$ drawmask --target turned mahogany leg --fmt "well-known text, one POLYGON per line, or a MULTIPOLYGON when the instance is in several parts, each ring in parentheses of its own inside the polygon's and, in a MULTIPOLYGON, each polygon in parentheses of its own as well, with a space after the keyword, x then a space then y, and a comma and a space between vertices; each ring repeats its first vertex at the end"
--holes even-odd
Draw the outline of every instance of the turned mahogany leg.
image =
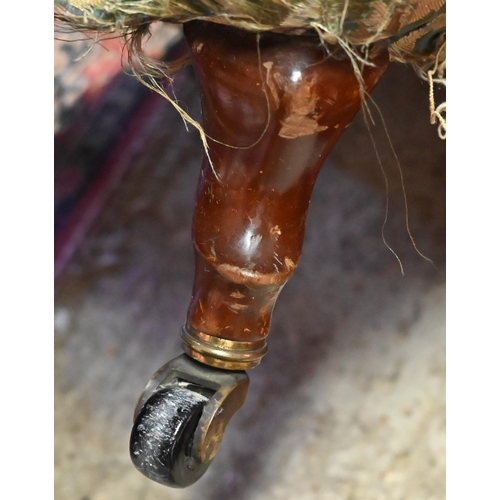
MULTIPOLYGON (((202 164, 193 227, 196 268, 192 297, 182 335, 185 354, 167 364, 157 372, 144 391, 137 406, 130 444, 131 457, 138 469, 151 479, 170 486, 183 487, 192 484, 206 471, 217 450, 228 422, 245 400, 249 379, 243 370, 256 366, 266 351, 273 307, 281 289, 295 271, 301 254, 307 211, 315 180, 328 153, 361 107, 360 84, 354 73, 350 59, 338 48, 325 46, 315 34, 296 36, 266 32, 259 35, 230 27, 201 21, 185 23, 185 33, 200 88, 204 129, 208 137, 209 151, 202 164)), ((388 65, 387 51, 381 46, 371 48, 363 73, 365 91, 371 91, 388 65)))
MULTIPOLYGON (((301 254, 308 206, 316 177, 327 155, 361 107, 360 86, 348 57, 340 49, 331 47, 331 56, 316 35, 292 36, 273 33, 256 34, 212 23, 196 21, 186 24, 184 29, 200 89, 203 114, 203 126, 208 138, 210 161, 205 156, 197 191, 197 202, 193 224, 193 239, 196 256, 196 272, 193 294, 183 335, 185 351, 192 357, 207 364, 227 369, 245 369, 256 365, 265 353, 273 308, 279 292, 295 271, 301 254)), ((363 74, 366 90, 371 91, 387 67, 387 52, 381 48, 372 50, 370 62, 374 66, 366 66, 363 74)))

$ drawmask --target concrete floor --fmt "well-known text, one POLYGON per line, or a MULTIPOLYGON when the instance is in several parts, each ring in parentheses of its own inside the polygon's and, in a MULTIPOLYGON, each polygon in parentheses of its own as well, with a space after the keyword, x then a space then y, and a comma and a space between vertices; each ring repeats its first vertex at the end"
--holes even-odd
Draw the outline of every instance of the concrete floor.
MULTIPOLYGON (((361 115, 353 122, 323 168, 311 204, 303 256, 296 274, 281 294, 275 312, 267 357, 251 374, 248 402, 233 420, 211 469, 195 486, 184 490, 167 489, 142 477, 129 461, 128 442, 134 405, 141 390, 157 367, 181 353, 179 335, 190 296, 193 268, 190 234, 190 222, 202 148, 196 132, 187 133, 175 112, 159 97, 146 127, 122 156, 129 169, 57 287, 55 314, 55 497, 62 500, 225 500, 311 499, 324 500, 444 500, 445 492, 445 144, 437 138, 436 129, 428 124, 427 87, 407 68, 393 64, 375 93, 404 172, 410 223, 418 248, 434 262, 434 266, 415 252, 406 232, 399 173, 379 121, 374 134, 389 182, 390 212, 384 236, 402 260, 406 275, 401 274, 397 260, 385 246, 381 236, 386 198, 383 178, 361 115)), ((178 96, 196 114, 196 87, 188 70, 178 96)))

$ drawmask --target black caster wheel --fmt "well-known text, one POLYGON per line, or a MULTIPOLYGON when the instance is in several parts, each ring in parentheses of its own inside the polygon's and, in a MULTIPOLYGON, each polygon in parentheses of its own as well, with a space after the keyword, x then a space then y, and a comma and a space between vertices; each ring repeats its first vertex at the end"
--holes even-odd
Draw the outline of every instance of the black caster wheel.
POLYGON ((195 431, 208 400, 205 396, 187 389, 178 387, 173 387, 158 391, 151 396, 142 409, 137 417, 132 430, 130 445, 130 454, 135 467, 149 478, 159 483, 173 487, 185 487, 194 483, 205 473, 209 464, 201 462, 195 455, 193 445, 195 431))
POLYGON ((153 377, 146 387, 140 398, 136 409, 130 441, 130 453, 132 461, 138 470, 148 478, 166 486, 182 488, 192 485, 206 472, 217 451, 228 423, 235 413, 243 404, 248 387, 248 377, 245 372, 239 371, 231 372, 209 367, 182 355, 161 368, 153 377))

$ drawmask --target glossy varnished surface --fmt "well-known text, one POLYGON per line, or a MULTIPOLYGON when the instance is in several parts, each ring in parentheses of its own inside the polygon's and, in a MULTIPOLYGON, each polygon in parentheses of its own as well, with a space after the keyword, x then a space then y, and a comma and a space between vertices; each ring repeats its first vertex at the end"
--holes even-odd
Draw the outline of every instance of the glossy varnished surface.
MULTIPOLYGON (((196 251, 196 275, 188 321, 194 328, 210 335, 235 340, 259 340, 268 335, 272 312, 277 296, 297 267, 301 252, 310 197, 318 173, 328 153, 361 107, 360 85, 354 74, 351 61, 341 51, 323 46, 317 36, 290 36, 267 33, 259 35, 205 22, 191 22, 184 27, 200 89, 204 129, 208 137, 210 161, 205 157, 198 187, 193 227, 193 238, 196 251)), ((373 48, 371 62, 363 74, 366 89, 370 91, 382 75, 387 64, 387 52, 381 48, 373 48)))

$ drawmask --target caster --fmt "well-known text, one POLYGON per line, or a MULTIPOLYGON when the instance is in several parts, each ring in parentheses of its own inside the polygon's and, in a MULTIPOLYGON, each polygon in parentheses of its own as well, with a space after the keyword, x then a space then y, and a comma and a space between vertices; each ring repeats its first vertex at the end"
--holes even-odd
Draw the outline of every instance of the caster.
POLYGON ((136 408, 130 442, 130 456, 136 468, 147 477, 161 484, 172 487, 183 488, 191 485, 203 476, 215 456, 221 442, 226 426, 236 412, 244 403, 249 383, 248 375, 243 371, 230 372, 206 366, 191 359, 186 355, 181 355, 165 365, 153 376, 140 397, 136 408))

